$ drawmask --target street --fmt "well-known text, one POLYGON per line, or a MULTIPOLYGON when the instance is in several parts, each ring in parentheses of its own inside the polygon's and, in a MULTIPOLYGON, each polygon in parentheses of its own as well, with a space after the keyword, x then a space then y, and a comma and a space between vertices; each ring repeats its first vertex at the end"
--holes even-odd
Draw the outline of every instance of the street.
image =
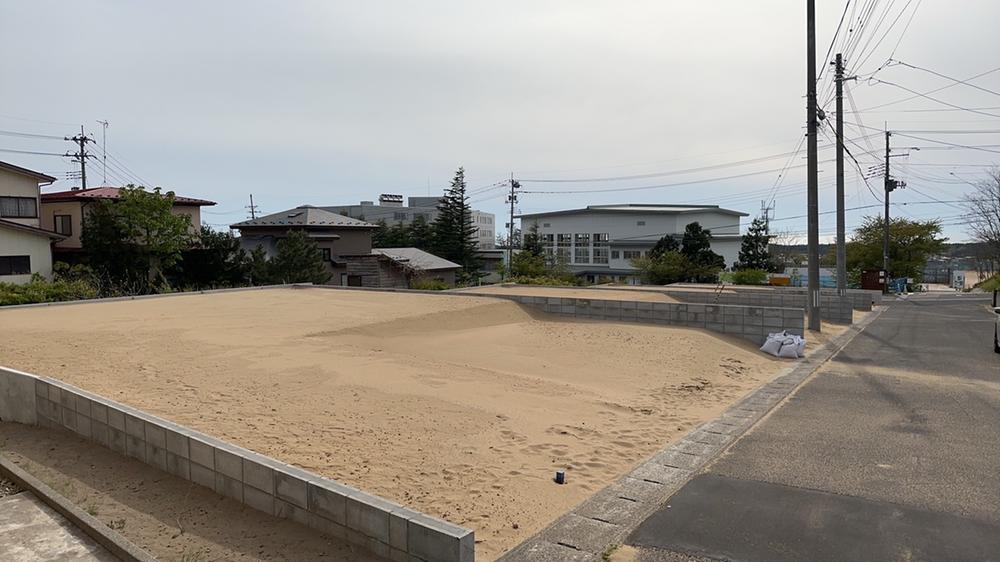
POLYGON ((639 562, 690 560, 996 560, 1000 549, 1000 358, 993 350, 993 315, 986 295, 934 293, 890 301, 890 307, 786 401, 672 497, 668 504, 645 520, 625 542, 637 548, 639 562))

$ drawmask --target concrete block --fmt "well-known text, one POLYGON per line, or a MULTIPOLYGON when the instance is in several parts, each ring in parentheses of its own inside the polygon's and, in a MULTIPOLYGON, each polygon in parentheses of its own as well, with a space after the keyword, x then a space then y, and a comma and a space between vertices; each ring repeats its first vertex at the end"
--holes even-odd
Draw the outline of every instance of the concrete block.
POLYGON ((108 408, 107 414, 108 420, 108 425, 113 428, 123 432, 125 431, 125 414, 120 410, 113 408, 108 408))
POLYGON ((37 423, 38 415, 37 398, 36 377, 6 369, 0 369, 0 421, 11 422, 33 425, 37 423))
POLYGON ((60 394, 60 403, 63 408, 75 411, 76 403, 76 394, 68 389, 62 388, 60 394))
POLYGON ((77 419, 75 429, 76 433, 87 439, 92 439, 91 424, 91 419, 84 414, 77 412, 76 415, 77 419))
POLYGON ((648 462, 639 466, 627 475, 632 478, 669 486, 679 483, 690 475, 690 471, 653 462, 648 462))
POLYGON ((269 467, 249 459, 243 458, 243 483, 271 495, 274 495, 274 481, 273 470, 269 467))
POLYGON ((653 314, 651 310, 636 310, 636 319, 642 321, 648 321, 652 319, 652 314, 653 314))
POLYGON ((387 544, 389 543, 389 514, 395 508, 401 507, 385 500, 365 494, 346 496, 346 527, 360 532, 387 544))
POLYGON ((64 405, 60 405, 59 409, 60 413, 62 426, 68 430, 75 433, 77 420, 77 412, 71 407, 67 407, 64 405))
POLYGON ((214 470, 193 462, 189 464, 190 474, 190 478, 192 482, 212 490, 215 490, 215 479, 216 479, 214 470))
POLYGON ((626 321, 633 321, 637 318, 635 309, 627 309, 623 308, 621 311, 621 320, 626 321))
POLYGON ((292 520, 304 525, 309 525, 310 515, 309 511, 279 499, 274 498, 274 515, 280 518, 292 520))
POLYGON ((582 505, 575 509, 574 513, 584 517, 602 520, 615 525, 622 525, 637 519, 645 505, 639 502, 622 498, 613 489, 606 489, 586 500, 582 505))
MULTIPOLYGON (((316 485, 307 482, 306 480, 295 475, 276 470, 273 475, 275 482, 275 495, 280 499, 301 508, 320 513, 320 511, 314 509, 310 502, 309 495, 307 487, 316 485)), ((343 519, 338 522, 342 523, 343 519)))
POLYGON ((805 311, 798 309, 786 309, 788 308, 782 310, 783 318, 790 319, 798 318, 800 317, 804 317, 805 311))
POLYGON ((147 441, 146 444, 146 461, 150 464, 159 469, 167 472, 166 449, 161 447, 156 446, 147 441))
POLYGON ((57 404, 52 402, 46 397, 36 396, 35 403, 36 401, 36 415, 47 418, 49 420, 56 420, 60 419, 59 408, 57 404))
POLYGON ((637 301, 636 304, 636 309, 640 311, 651 311, 653 302, 637 301))
POLYGON ((709 455, 715 453, 720 447, 717 445, 712 445, 693 441, 687 438, 685 438, 676 443, 673 447, 676 450, 698 455, 709 455))
POLYGON ((724 324, 718 323, 706 323, 705 328, 708 330, 723 333, 725 332, 724 328, 724 324))
POLYGON ((189 444, 190 460, 214 471, 215 467, 214 454, 214 447, 194 438, 189 438, 189 444))
POLYGON ((409 554, 428 561, 443 562, 473 562, 474 536, 473 531, 424 515, 408 520, 408 538, 409 554))
POLYGON ((57 404, 61 404, 61 390, 57 385, 47 383, 48 385, 48 392, 49 394, 48 399, 53 402, 57 404))
POLYGON ((369 538, 363 545, 369 553, 370 552, 383 559, 388 559, 390 554, 391 549, 388 544, 373 538, 369 538))
POLYGON ((125 454, 130 457, 135 458, 143 462, 146 462, 146 444, 144 440, 138 437, 126 434, 125 437, 125 454))
POLYGON ((49 393, 49 384, 38 378, 34 378, 35 388, 35 395, 42 398, 48 399, 49 393))
POLYGON ((700 467, 706 461, 702 456, 677 450, 671 448, 658 454, 651 459, 654 463, 677 469, 688 471, 692 471, 700 467))
POLYGON ((564 315, 576 315, 576 310, 573 305, 562 305, 560 308, 560 313, 564 315))
POLYGON ((85 396, 79 395, 75 395, 75 408, 77 412, 82 414, 90 418, 91 412, 91 400, 85 396))
POLYGON ((653 303, 653 311, 661 311, 665 312, 670 310, 671 306, 671 303, 653 303))
POLYGON ((766 328, 780 328, 783 324, 783 319, 779 317, 780 318, 773 318, 765 317, 762 322, 762 326, 766 328))
MULTIPOLYGON (((340 540, 348 540, 348 529, 342 525, 312 513, 308 513, 308 520, 307 525, 311 528, 327 536, 340 540)), ((362 534, 358 533, 358 540, 363 541, 367 540, 362 534)))
MULTIPOLYGON (((534 562, 594 562, 596 558, 595 554, 541 539, 534 539, 530 542, 523 546, 523 550, 519 550, 519 554, 518 559, 527 560, 534 562)), ((408 562, 419 562, 412 559, 408 562)))
POLYGON ((638 302, 634 301, 620 301, 622 310, 636 310, 638 302))
POLYGON ((274 496, 244 483, 243 488, 243 500, 244 504, 252 508, 270 515, 274 514, 275 504, 275 500, 274 496))
POLYGON ((618 526, 597 520, 572 514, 559 520, 550 528, 546 534, 559 544, 570 546, 579 550, 596 553, 601 553, 616 539, 621 530, 618 526))
POLYGON ((149 444, 162 449, 166 449, 166 440, 164 428, 147 420, 145 430, 145 439, 149 444))
POLYGON ((242 457, 234 453, 222 449, 218 447, 214 447, 214 465, 215 471, 243 483, 243 461, 242 457))
POLYGON ((404 507, 399 507, 391 512, 389 518, 389 546, 396 550, 406 551, 408 548, 408 528, 409 520, 420 515, 419 513, 404 507))
POLYGON ((191 480, 190 468, 191 464, 189 460, 184 457, 171 452, 168 450, 165 455, 166 461, 166 472, 187 480, 191 480))
POLYGON ((108 446, 111 450, 124 455, 126 451, 125 435, 124 431, 108 426, 108 446))
POLYGON ((91 438, 99 444, 105 447, 109 447, 109 429, 107 424, 92 420, 91 427, 91 438))
POLYGON ((742 334, 743 326, 740 324, 730 323, 726 323, 728 324, 724 324, 724 333, 737 334, 742 334))
POLYGON ((145 439, 145 422, 140 418, 129 414, 125 414, 125 430, 128 435, 142 439, 145 439))
POLYGON ((228 476, 219 472, 215 472, 215 492, 233 499, 242 503, 244 501, 243 496, 243 483, 239 480, 228 476))
POLYGON ((557 297, 549 297, 546 301, 547 306, 548 305, 554 305, 558 306, 562 304, 562 299, 561 299, 557 297))
POLYGON ((627 476, 614 483, 611 487, 619 497, 620 497, 643 503, 655 503, 665 499, 668 494, 672 492, 673 489, 658 483, 627 476))
POLYGON ((96 422, 104 424, 108 424, 108 407, 101 402, 94 400, 90 404, 91 412, 90 417, 96 422))
POLYGON ((702 304, 687 304, 687 311, 691 313, 706 314, 706 306, 702 304))
POLYGON ((166 448, 169 453, 188 460, 190 456, 189 441, 187 436, 168 429, 165 433, 166 448))

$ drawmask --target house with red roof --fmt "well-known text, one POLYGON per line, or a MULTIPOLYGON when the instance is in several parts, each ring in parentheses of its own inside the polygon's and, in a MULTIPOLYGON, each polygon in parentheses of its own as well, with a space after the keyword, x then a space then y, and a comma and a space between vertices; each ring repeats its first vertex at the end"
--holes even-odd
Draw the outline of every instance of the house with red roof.
MULTIPOLYGON (((41 227, 61 235, 64 238, 56 243, 54 249, 57 258, 67 261, 74 261, 74 255, 82 250, 80 235, 82 231, 83 218, 95 201, 114 201, 120 197, 121 187, 105 187, 91 188, 74 188, 70 190, 41 194, 41 227)), ((216 205, 213 201, 175 195, 172 211, 176 214, 190 216, 193 232, 201 228, 201 207, 216 205)))
POLYGON ((0 161, 0 283, 27 283, 35 273, 50 278, 52 270, 52 244, 62 239, 60 235, 41 226, 40 213, 40 184, 49 184, 55 181, 54 177, 5 162, 0 161))

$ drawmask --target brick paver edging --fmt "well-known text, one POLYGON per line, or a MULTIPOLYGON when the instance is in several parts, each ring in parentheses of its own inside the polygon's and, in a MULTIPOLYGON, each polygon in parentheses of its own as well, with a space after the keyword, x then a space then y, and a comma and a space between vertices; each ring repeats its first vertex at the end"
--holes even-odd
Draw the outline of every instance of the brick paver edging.
POLYGON ((500 558, 500 562, 544 562, 548 561, 599 562, 606 551, 613 546, 621 543, 630 532, 661 506, 695 474, 724 451, 880 315, 885 308, 878 308, 860 323, 854 325, 803 360, 726 410, 721 416, 694 429, 679 441, 667 447, 614 483, 591 497, 562 517, 500 558))
POLYGON ((21 488, 32 493, 39 499, 65 518, 116 557, 124 562, 156 562, 155 558, 97 519, 84 511, 70 501, 2 455, 0 455, 0 475, 14 482, 21 488))
POLYGON ((393 561, 418 562, 474 562, 474 532, 415 511, 381 498, 154 416, 53 379, 0 367, 0 421, 67 430, 126 456, 131 457, 176 476, 208 488, 267 514, 296 521, 326 535, 347 541, 393 561))

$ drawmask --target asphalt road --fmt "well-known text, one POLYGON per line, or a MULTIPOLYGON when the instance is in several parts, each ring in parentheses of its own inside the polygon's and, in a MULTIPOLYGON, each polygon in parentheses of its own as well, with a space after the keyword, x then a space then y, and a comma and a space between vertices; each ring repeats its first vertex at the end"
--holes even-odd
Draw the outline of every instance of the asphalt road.
POLYGON ((673 496, 668 504, 641 524, 625 542, 639 549, 638 562, 697 560, 789 561, 796 560, 1000 560, 1000 354, 993 353, 993 314, 984 295, 923 294, 897 301, 776 410, 673 496))

